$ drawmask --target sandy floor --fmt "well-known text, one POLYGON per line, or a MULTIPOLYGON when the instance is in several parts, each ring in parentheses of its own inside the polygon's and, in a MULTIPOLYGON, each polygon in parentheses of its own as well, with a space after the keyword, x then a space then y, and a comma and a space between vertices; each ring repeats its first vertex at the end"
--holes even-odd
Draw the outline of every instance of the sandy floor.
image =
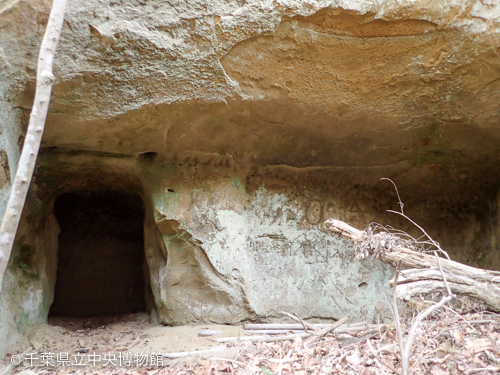
MULTIPOLYGON (((199 350, 203 350, 222 345, 213 341, 214 338, 244 336, 243 327, 224 325, 207 325, 168 327, 154 324, 146 313, 109 317, 83 318, 51 317, 48 323, 29 327, 20 341, 9 350, 10 354, 18 354, 29 348, 34 348, 38 356, 42 353, 68 353, 70 360, 72 355, 83 354, 87 356, 92 353, 122 353, 126 352, 134 354, 138 353, 148 355, 152 353, 172 353, 199 350), (205 336, 198 335, 208 330, 219 332, 215 335, 205 336)), ((26 362, 18 366, 17 370, 35 367, 26 362)), ((39 367, 41 358, 35 364, 39 367)))
POLYGON ((53 351, 64 351, 71 352, 76 350, 103 351, 111 350, 149 353, 153 352, 157 353, 176 352, 197 350, 219 345, 212 340, 213 338, 244 335, 243 327, 224 325, 207 325, 168 327, 153 324, 146 312, 135 314, 111 317, 81 318, 51 317, 48 323, 29 327, 18 344, 11 348, 10 352, 20 352, 27 348, 30 343, 36 350, 53 351), (197 335, 206 330, 220 331, 220 333, 206 337, 197 335))
MULTIPOLYGON (((27 375, 199 375, 233 374, 238 375, 270 374, 317 375, 323 374, 370 375, 389 375, 401 373, 401 359, 400 346, 394 324, 373 326, 362 330, 353 329, 345 334, 330 333, 323 336, 320 332, 297 335, 286 341, 276 337, 266 337, 273 342, 233 342, 223 349, 215 350, 214 343, 197 334, 206 329, 225 330, 217 336, 236 336, 242 328, 226 326, 155 327, 144 313, 120 317, 88 319, 51 319, 51 324, 32 327, 22 340, 4 360, 0 361, 0 375, 6 370, 27 375), (163 353, 212 347, 196 355, 180 358, 169 358, 163 363, 105 365, 101 363, 84 367, 55 365, 51 367, 39 362, 30 367, 26 360, 13 369, 11 363, 24 348, 36 347, 38 356, 45 352, 60 353, 65 352, 73 356, 83 352, 89 359, 93 352, 103 356, 113 353, 122 355, 126 353, 147 354, 155 351, 163 353)), ((465 313, 449 310, 438 311, 431 317, 421 321, 411 344, 410 357, 411 373, 415 375, 445 375, 449 374, 466 375, 477 374, 492 375, 500 373, 500 314, 483 311, 465 313)), ((402 335, 407 337, 416 311, 408 309, 401 316, 402 335)))

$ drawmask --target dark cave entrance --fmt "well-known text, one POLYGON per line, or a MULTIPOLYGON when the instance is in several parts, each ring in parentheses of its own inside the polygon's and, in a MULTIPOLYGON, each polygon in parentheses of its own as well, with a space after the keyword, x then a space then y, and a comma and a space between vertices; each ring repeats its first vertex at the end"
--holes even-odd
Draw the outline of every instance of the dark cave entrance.
POLYGON ((93 316, 132 313, 146 310, 145 293, 145 277, 149 277, 144 252, 144 231, 143 227, 145 211, 143 201, 139 195, 112 191, 97 191, 95 192, 75 192, 62 194, 55 201, 54 212, 61 229, 59 236, 57 277, 53 303, 50 310, 50 315, 83 316, 93 316))

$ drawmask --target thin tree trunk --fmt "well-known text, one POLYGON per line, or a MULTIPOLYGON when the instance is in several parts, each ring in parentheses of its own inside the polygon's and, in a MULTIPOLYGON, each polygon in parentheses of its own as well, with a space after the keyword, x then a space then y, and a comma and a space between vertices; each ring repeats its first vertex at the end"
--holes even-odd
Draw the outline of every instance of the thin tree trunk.
POLYGON ((63 24, 67 0, 54 0, 45 33, 40 50, 37 71, 37 84, 33 106, 23 148, 7 205, 0 229, 0 292, 2 287, 3 277, 9 261, 15 237, 32 177, 41 141, 50 100, 52 85, 55 80, 52 70, 53 59, 63 24))

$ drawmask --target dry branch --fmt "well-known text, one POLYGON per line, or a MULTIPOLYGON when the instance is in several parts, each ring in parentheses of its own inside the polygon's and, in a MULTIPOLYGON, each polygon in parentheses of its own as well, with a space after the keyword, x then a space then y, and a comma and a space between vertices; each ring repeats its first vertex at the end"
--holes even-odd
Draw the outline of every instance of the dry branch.
MULTIPOLYGON (((295 324, 296 323, 248 323, 244 325, 244 329, 247 330, 303 330, 303 325, 299 323, 295 324)), ((364 322, 354 322, 347 325, 342 325, 335 331, 342 330, 366 330, 375 326, 364 322)), ((332 324, 312 324, 314 330, 319 329, 326 328, 332 324)))
MULTIPOLYGON (((277 336, 278 337, 271 337, 267 335, 263 336, 239 337, 229 337, 214 339, 215 342, 222 343, 240 341, 247 341, 254 342, 258 341, 263 342, 273 342, 293 340, 297 338, 307 338, 306 343, 311 343, 315 340, 322 337, 338 328, 347 321, 351 317, 347 316, 338 321, 323 328, 312 331, 297 334, 277 336)), ((290 315, 287 312, 286 315, 290 315)))
MULTIPOLYGON (((247 330, 303 330, 303 324, 285 323, 250 323, 248 324, 244 324, 244 329, 247 330)), ((314 324, 315 329, 327 327, 329 324, 314 324)))
POLYGON ((309 333, 304 333, 300 334, 296 334, 277 336, 273 337, 268 335, 260 336, 238 337, 227 337, 214 339, 212 340, 218 343, 237 342, 239 341, 244 342, 269 342, 288 341, 292 341, 297 338, 306 338, 312 335, 309 333))
POLYGON ((315 330, 316 330, 316 327, 313 325, 307 322, 303 321, 300 317, 299 315, 295 316, 287 312, 283 311, 282 312, 282 313, 288 316, 292 319, 300 323, 303 327, 306 332, 308 332, 308 329, 315 330))
POLYGON ((325 222, 326 228, 335 234, 351 240, 357 247, 364 250, 368 249, 369 254, 396 267, 399 261, 404 268, 411 268, 400 272, 396 290, 398 298, 409 299, 415 295, 426 294, 438 291, 446 292, 446 287, 439 269, 440 263, 452 293, 468 297, 482 302, 491 311, 500 312, 500 272, 481 269, 469 266, 447 259, 439 258, 439 262, 435 256, 404 247, 395 245, 401 242, 397 235, 385 232, 378 234, 368 234, 338 220, 330 219, 325 222))
POLYGON ((223 351, 228 350, 228 346, 222 345, 224 346, 217 346, 213 347, 203 350, 193 350, 195 351, 178 352, 165 353, 161 354, 166 358, 170 358, 174 359, 177 358, 181 358, 189 356, 200 356, 208 354, 212 354, 215 352, 223 351))
MULTIPOLYGON (((254 329, 250 330, 245 330, 245 334, 257 334, 261 335, 268 334, 285 334, 291 332, 295 334, 305 333, 305 330, 301 329, 254 329)), ((384 325, 377 325, 371 324, 369 325, 358 326, 350 327, 339 327, 334 330, 335 334, 353 333, 365 331, 372 329, 378 329, 384 325)))
POLYGON ((5 368, 0 371, 0 375, 8 375, 12 370, 18 366, 23 362, 24 362, 25 358, 33 349, 30 345, 24 352, 19 355, 19 360, 17 363, 17 364, 10 362, 5 368))
MULTIPOLYGON (((436 252, 434 252, 437 263, 443 280, 446 287, 447 295, 442 297, 439 303, 431 306, 418 314, 416 318, 413 321, 404 346, 404 351, 405 352, 401 351, 402 364, 402 375, 407 375, 408 373, 410 354, 411 356, 412 341, 415 336, 417 328, 420 324, 426 317, 430 315, 439 308, 443 306, 448 302, 451 301, 454 296, 451 292, 450 288, 436 252)), ((401 349, 403 347, 403 342, 401 337, 397 337, 400 342, 401 349)), ((394 283, 397 287, 397 278, 394 283)), ((395 307, 396 312, 398 307, 395 307)), ((401 332, 401 329, 398 331, 401 332)))
POLYGON ((396 271, 394 276, 392 306, 392 310, 395 324, 396 328, 396 332, 400 349, 400 354, 403 358, 402 363, 402 374, 405 375, 407 374, 407 363, 405 363, 404 357, 405 349, 403 340, 402 335, 401 323, 400 321, 397 303, 397 294, 396 289, 400 270, 401 262, 399 262, 396 267, 396 271))
POLYGON ((315 339, 320 338, 333 331, 337 328, 339 327, 350 318, 350 316, 346 316, 335 323, 329 326, 319 330, 312 332, 312 336, 307 339, 305 343, 312 343, 315 339))
POLYGON ((245 334, 252 335, 258 334, 259 335, 269 335, 284 334, 289 333, 298 334, 305 333, 306 331, 302 329, 303 330, 282 330, 276 329, 278 330, 244 330, 245 334))

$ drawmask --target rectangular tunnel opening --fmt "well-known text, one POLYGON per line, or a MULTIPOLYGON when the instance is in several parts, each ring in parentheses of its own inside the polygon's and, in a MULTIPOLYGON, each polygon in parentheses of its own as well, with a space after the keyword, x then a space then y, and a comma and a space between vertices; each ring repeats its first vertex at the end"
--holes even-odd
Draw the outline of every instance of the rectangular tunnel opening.
POLYGON ((109 190, 86 192, 81 191, 65 193, 57 197, 54 206, 54 212, 60 227, 60 233, 58 239, 58 257, 57 276, 53 302, 48 315, 62 315, 75 317, 113 315, 146 311, 146 278, 148 273, 144 250, 144 203, 140 195, 109 190))

